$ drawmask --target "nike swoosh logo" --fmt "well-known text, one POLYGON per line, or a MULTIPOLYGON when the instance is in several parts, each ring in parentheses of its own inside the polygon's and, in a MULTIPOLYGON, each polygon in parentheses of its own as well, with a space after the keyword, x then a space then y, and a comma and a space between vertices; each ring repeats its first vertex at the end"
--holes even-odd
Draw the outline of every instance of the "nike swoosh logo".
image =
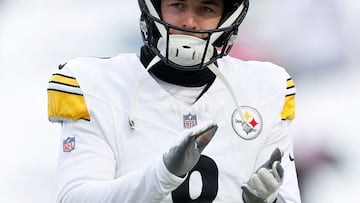
POLYGON ((289 154, 289 157, 290 161, 294 161, 294 158, 290 156, 292 155, 289 154))

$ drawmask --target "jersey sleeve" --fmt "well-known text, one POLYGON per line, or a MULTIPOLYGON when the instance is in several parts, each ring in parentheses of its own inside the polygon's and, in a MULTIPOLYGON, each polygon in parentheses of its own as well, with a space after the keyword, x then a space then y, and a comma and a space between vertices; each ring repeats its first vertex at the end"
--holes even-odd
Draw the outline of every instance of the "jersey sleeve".
POLYGON ((161 157, 155 157, 153 161, 148 164, 143 165, 136 170, 129 172, 121 172, 120 176, 116 168, 122 164, 117 158, 115 138, 116 134, 112 120, 112 112, 105 109, 102 102, 88 92, 89 88, 89 83, 93 81, 94 75, 91 71, 94 65, 93 60, 89 63, 81 59, 77 59, 69 62, 53 74, 48 85, 48 117, 51 122, 61 122, 61 134, 59 144, 59 158, 57 172, 57 183, 56 202, 67 203, 96 203, 115 202, 130 203, 159 202, 168 197, 170 192, 178 187, 185 179, 177 177, 169 172, 166 168, 161 157), (89 112, 92 112, 91 117, 89 112))
POLYGON ((90 115, 88 111, 83 93, 76 78, 66 66, 61 66, 62 68, 57 72, 52 75, 50 80, 48 84, 47 95, 48 93, 48 119, 52 122, 75 121, 79 119, 90 120, 90 115))

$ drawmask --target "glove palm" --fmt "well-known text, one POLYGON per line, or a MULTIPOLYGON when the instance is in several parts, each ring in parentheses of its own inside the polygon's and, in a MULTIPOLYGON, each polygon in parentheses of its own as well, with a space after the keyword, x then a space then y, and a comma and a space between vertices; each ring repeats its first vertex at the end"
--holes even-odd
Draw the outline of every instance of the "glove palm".
POLYGON ((205 123, 201 125, 196 126, 188 131, 184 132, 185 136, 180 142, 180 143, 171 147, 169 151, 163 155, 163 160, 167 169, 173 174, 177 176, 182 177, 188 173, 195 165, 198 161, 200 157, 201 153, 207 145, 211 140, 215 133, 217 129, 217 124, 212 121, 211 122, 205 123))

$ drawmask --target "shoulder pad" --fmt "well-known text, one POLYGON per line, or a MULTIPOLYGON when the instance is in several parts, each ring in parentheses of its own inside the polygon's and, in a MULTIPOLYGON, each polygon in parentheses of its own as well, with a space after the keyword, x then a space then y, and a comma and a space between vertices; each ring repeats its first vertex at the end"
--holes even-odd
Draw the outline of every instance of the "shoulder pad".
POLYGON ((52 122, 74 121, 80 119, 90 120, 90 115, 87 108, 84 96, 77 81, 75 77, 68 73, 64 74, 60 73, 54 73, 49 82, 47 91, 48 97, 48 119, 52 122))
POLYGON ((296 91, 295 84, 292 78, 288 78, 286 84, 286 92, 285 96, 284 105, 281 114, 281 119, 284 120, 291 120, 295 118, 296 100, 295 95, 296 97, 296 91))

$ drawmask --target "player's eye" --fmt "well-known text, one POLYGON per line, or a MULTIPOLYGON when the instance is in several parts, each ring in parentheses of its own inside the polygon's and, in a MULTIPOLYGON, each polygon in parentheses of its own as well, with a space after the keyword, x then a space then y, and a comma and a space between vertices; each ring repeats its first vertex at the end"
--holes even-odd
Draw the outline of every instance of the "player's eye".
POLYGON ((184 4, 180 3, 172 3, 170 6, 177 9, 182 9, 186 6, 184 4))
POLYGON ((210 7, 201 7, 200 10, 205 13, 214 13, 215 12, 214 9, 213 9, 210 7))

